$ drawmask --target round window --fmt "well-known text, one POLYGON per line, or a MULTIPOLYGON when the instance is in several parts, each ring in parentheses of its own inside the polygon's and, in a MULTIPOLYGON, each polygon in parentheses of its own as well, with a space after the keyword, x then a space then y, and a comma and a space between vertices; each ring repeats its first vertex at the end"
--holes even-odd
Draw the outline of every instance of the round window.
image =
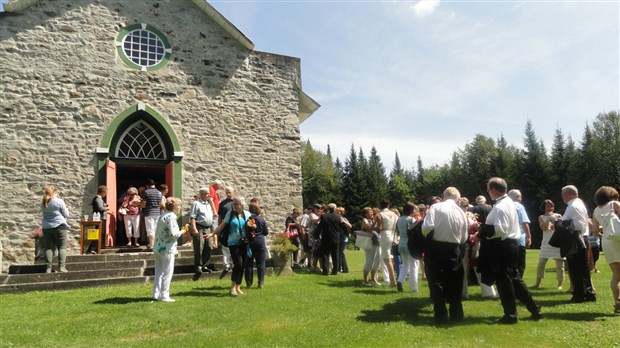
POLYGON ((144 71, 149 70, 155 70, 165 65, 169 58, 171 51, 169 43, 163 34, 155 28, 145 24, 137 24, 124 28, 121 32, 116 43, 120 56, 130 66, 144 71))

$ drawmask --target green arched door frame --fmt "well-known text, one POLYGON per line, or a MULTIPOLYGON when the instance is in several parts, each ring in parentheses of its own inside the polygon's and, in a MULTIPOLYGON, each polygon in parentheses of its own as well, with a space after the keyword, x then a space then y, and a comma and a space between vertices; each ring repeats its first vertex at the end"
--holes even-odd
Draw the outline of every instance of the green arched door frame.
POLYGON ((153 108, 143 103, 137 103, 123 111, 112 120, 103 135, 99 148, 97 148, 99 180, 99 184, 105 184, 105 179, 103 173, 105 173, 106 160, 110 157, 109 151, 112 147, 112 141, 118 129, 128 117, 138 111, 143 111, 153 118, 151 121, 157 122, 162 128, 172 144, 173 156, 171 160, 173 164, 173 185, 172 189, 173 195, 178 198, 182 198, 182 168, 181 161, 183 156, 178 139, 171 125, 153 108))

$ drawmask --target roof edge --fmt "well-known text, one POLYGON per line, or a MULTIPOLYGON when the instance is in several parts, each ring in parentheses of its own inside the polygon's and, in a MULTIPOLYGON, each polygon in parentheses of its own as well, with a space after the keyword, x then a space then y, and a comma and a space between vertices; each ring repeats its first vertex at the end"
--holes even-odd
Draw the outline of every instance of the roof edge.
POLYGON ((194 4, 200 8, 204 12, 212 19, 223 29, 227 32, 240 43, 245 47, 250 50, 254 50, 255 44, 247 37, 236 27, 227 19, 205 0, 192 0, 194 4))
POLYGON ((300 89, 298 90, 299 108, 299 123, 302 123, 321 107, 321 105, 300 89))

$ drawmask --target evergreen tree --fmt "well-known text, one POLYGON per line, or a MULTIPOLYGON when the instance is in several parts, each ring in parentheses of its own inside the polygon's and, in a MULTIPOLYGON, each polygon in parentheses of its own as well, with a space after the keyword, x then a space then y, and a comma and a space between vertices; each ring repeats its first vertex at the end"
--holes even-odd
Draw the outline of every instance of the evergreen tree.
MULTIPOLYGON (((519 156, 518 161, 517 175, 514 182, 508 182, 509 189, 515 188, 520 190, 523 196, 523 204, 530 220, 539 215, 539 206, 542 201, 549 197, 549 181, 548 158, 544 147, 544 143, 536 137, 531 121, 528 120, 526 124, 523 156, 519 156)), ((540 230, 537 224, 530 224, 533 236, 536 240, 540 239, 540 230)))
POLYGON ((390 176, 388 186, 388 197, 393 207, 401 209, 406 201, 413 201, 415 197, 413 194, 413 186, 414 181, 411 174, 406 173, 402 166, 397 152, 396 151, 393 167, 390 176))
POLYGON ((554 135, 551 153, 551 159, 549 187, 549 196, 554 202, 561 201, 561 188, 568 184, 568 174, 569 176, 568 168, 569 164, 567 155, 566 142, 564 138, 564 135, 560 128, 557 128, 554 135))
POLYGON ((387 199, 388 184, 385 172, 385 169, 375 147, 373 145, 368 161, 368 174, 367 178, 370 202, 372 206, 379 206, 381 201, 387 199))
POLYGON ((357 227, 359 227, 359 222, 361 219, 361 212, 363 208, 369 205, 369 203, 365 195, 367 191, 367 184, 364 177, 364 167, 366 165, 360 162, 365 162, 362 152, 362 161, 360 161, 360 156, 357 155, 353 144, 352 143, 349 155, 345 161, 342 178, 342 204, 349 213, 349 221, 357 227))

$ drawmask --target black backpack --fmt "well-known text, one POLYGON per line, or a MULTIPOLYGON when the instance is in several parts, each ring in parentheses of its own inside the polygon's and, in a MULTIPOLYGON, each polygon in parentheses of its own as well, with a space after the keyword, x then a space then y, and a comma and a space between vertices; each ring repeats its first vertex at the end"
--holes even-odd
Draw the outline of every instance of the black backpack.
POLYGON ((413 257, 417 259, 421 259, 425 249, 426 239, 422 233, 422 228, 423 220, 415 221, 411 228, 407 230, 408 241, 407 246, 410 253, 413 257))

